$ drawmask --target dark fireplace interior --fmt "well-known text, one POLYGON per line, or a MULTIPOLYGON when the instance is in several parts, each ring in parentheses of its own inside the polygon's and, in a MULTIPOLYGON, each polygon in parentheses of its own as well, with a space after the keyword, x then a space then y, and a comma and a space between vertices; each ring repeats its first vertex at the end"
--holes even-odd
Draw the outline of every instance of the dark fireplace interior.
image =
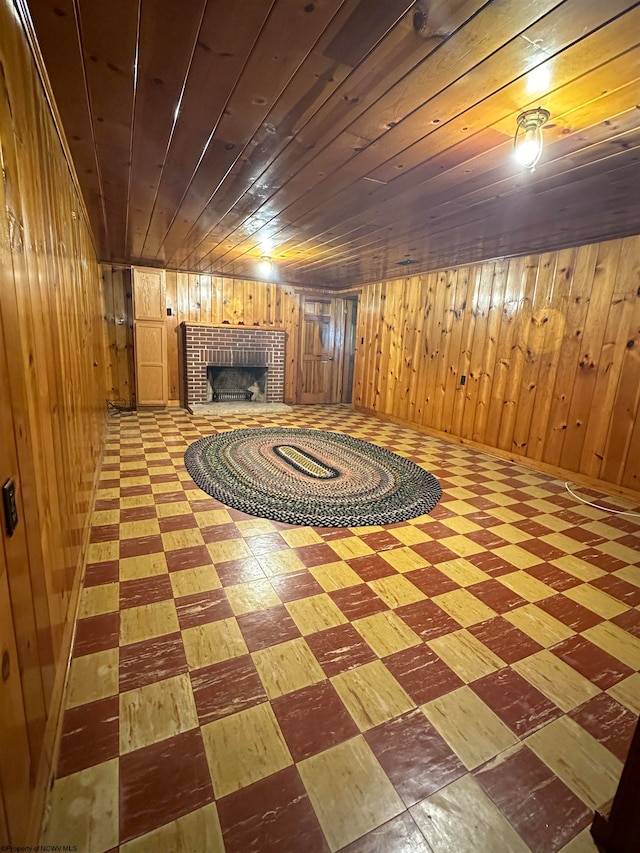
POLYGON ((267 366, 246 366, 241 367, 215 366, 207 366, 207 402, 234 402, 239 401, 266 402, 267 366))

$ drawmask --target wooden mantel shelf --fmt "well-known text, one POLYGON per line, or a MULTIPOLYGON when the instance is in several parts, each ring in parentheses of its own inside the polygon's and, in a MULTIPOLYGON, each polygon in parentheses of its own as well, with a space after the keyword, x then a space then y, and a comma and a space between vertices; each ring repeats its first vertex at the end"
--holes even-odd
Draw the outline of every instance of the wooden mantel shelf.
POLYGON ((211 328, 220 329, 225 329, 229 328, 234 329, 254 330, 277 331, 287 331, 282 325, 256 324, 209 323, 200 321, 185 321, 180 324, 186 326, 211 328))

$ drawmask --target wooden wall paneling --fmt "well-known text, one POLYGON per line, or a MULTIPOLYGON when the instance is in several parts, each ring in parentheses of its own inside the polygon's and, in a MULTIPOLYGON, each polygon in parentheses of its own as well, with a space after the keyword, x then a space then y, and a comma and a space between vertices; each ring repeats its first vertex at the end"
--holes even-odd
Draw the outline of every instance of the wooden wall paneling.
POLYGON ((184 394, 182 378, 183 371, 179 369, 181 363, 180 354, 180 334, 179 319, 177 315, 177 271, 167 270, 165 274, 165 289, 166 309, 171 311, 171 315, 166 317, 167 355, 168 399, 168 405, 184 404, 184 394))
POLYGON ((462 436, 474 440, 473 432, 483 366, 482 360, 487 332, 488 316, 491 303, 491 289, 493 282, 494 263, 492 262, 480 266, 480 279, 471 304, 471 310, 474 316, 473 329, 473 336, 470 342, 469 362, 466 385, 465 401, 462 422, 462 436))
POLYGON ((591 298, 585 324, 581 352, 573 388, 566 433, 560 461, 561 467, 574 471, 579 470, 585 438, 585 429, 591 413, 598 366, 606 327, 607 318, 614 289, 617 268, 621 250, 621 241, 613 241, 599 244, 591 298))
MULTIPOLYGON (((592 244, 577 248, 573 274, 570 282, 565 317, 563 340, 560 344, 560 350, 546 432, 543 460, 551 464, 559 466, 566 433, 572 394, 584 333, 584 327, 591 297, 598 249, 597 245, 592 244)), ((599 417, 599 412, 592 412, 591 417, 599 417)))
POLYGON ((451 309, 449 345, 449 350, 446 362, 446 372, 441 429, 445 432, 451 431, 455 401, 464 391, 464 386, 460 385, 460 378, 458 373, 462 344, 462 336, 468 286, 468 267, 448 272, 454 277, 455 287, 451 309))
MULTIPOLYGON (((437 277, 436 273, 430 273, 421 280, 422 298, 422 304, 420 314, 420 325, 418 333, 419 339, 419 354, 416 363, 417 371, 417 380, 414 393, 410 402, 413 406, 414 416, 418 422, 422 422, 426 407, 427 366, 429 362, 428 337, 429 325, 432 317, 437 277)), ((381 352, 384 347, 384 338, 381 334, 376 345, 381 352)))
POLYGON ((386 411, 388 405, 393 405, 397 383, 398 366, 401 358, 403 349, 402 326, 400 317, 402 290, 402 279, 385 285, 384 313, 381 318, 382 328, 391 345, 384 348, 380 360, 378 388, 379 392, 378 405, 380 411, 386 411))
POLYGON ((541 461, 543 455, 548 421, 553 398, 553 388, 563 340, 570 283, 572 279, 576 249, 567 249, 554 254, 553 261, 550 265, 553 269, 549 289, 538 312, 537 338, 541 341, 535 377, 535 392, 534 403, 531 415, 526 455, 541 461))
POLYGON ((480 267, 472 266, 466 269, 467 287, 464 303, 464 310, 461 337, 461 348, 458 363, 458 391, 453 402, 453 410, 450 430, 445 424, 445 431, 452 432, 457 435, 461 434, 467 397, 473 339, 475 331, 476 313, 474 306, 477 301, 477 293, 480 283, 480 267), (465 385, 460 384, 464 375, 465 385))
POLYGON ((406 417, 408 412, 412 370, 414 353, 416 345, 416 319, 412 312, 411 298, 412 294, 409 278, 403 278, 401 283, 402 315, 401 313, 402 327, 401 334, 402 348, 395 392, 397 396, 397 406, 400 417, 406 417))
POLYGON ((486 332, 483 351, 481 358, 481 366, 478 377, 476 408, 474 417, 473 434, 474 440, 486 444, 486 431, 492 395, 492 387, 495 377, 497 340, 499 341, 504 300, 507 264, 503 261, 497 261, 493 266, 490 298, 486 320, 486 332))
MULTIPOLYGON (((611 423, 600 474, 604 479, 620 483, 625 475, 625 465, 637 418, 640 401, 640 298, 637 294, 632 306, 630 322, 622 324, 618 342, 624 345, 617 347, 621 358, 619 362, 619 380, 616 394, 613 403, 611 423)), ((604 346, 601 358, 606 358, 606 351, 604 346)), ((615 357, 612 366, 617 366, 615 357)))
POLYGON ((425 349, 428 359, 427 381, 425 391, 423 423, 433 423, 435 416, 435 402, 438 374, 438 366, 441 358, 442 328, 445 308, 446 270, 436 273, 435 281, 433 307, 428 316, 425 332, 425 349))
POLYGON ((0 791, 0 844, 9 845, 10 838, 9 837, 9 832, 5 808, 3 800, 2 791, 0 791))

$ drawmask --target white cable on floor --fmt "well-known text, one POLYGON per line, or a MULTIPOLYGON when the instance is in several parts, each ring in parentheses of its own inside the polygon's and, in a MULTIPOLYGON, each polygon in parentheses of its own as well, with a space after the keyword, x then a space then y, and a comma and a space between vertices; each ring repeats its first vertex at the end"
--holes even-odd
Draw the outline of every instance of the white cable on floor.
POLYGON ((616 510, 610 507, 605 507, 589 501, 579 496, 570 488, 570 483, 565 481, 565 488, 572 497, 584 504, 611 514, 617 514, 639 518, 640 518, 640 513, 631 511, 626 511, 616 510))

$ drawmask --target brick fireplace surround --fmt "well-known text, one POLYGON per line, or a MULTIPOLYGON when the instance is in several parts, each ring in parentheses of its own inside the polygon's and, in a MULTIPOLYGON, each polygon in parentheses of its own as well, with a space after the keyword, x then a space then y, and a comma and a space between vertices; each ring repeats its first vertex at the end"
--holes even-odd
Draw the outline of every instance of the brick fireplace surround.
POLYGON ((207 403, 207 366, 267 366, 266 402, 284 402, 285 331, 280 329, 253 327, 193 325, 182 323, 185 384, 185 402, 187 406, 207 403))

